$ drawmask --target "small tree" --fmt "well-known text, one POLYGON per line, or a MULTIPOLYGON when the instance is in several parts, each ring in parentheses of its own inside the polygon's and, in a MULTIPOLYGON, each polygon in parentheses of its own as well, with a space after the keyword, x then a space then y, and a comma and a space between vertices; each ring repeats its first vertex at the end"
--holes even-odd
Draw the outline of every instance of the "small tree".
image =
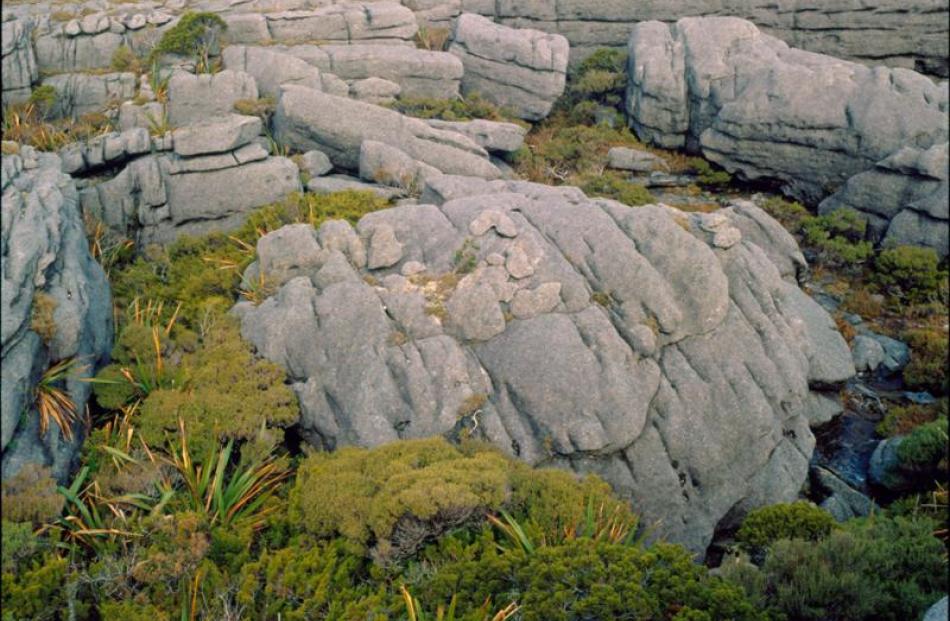
POLYGON ((176 54, 194 58, 197 72, 206 72, 211 70, 210 56, 218 49, 218 45, 220 33, 227 29, 227 25, 219 15, 208 12, 188 12, 181 17, 177 24, 165 33, 159 43, 152 51, 150 61, 154 61, 163 54, 176 54))

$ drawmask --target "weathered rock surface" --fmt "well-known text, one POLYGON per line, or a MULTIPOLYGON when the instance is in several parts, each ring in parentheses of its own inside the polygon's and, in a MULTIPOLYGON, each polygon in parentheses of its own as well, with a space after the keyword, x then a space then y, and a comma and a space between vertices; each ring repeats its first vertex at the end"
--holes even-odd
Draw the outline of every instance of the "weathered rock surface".
POLYGON ((790 195, 815 204, 843 186, 850 177, 877 167, 882 173, 859 179, 826 209, 846 203, 872 215, 880 238, 890 226, 881 211, 908 211, 904 218, 916 218, 913 223, 902 222, 892 237, 906 243, 939 243, 938 234, 922 235, 921 217, 946 218, 946 207, 938 208, 941 179, 928 175, 946 175, 946 143, 948 135, 948 84, 937 85, 924 76, 904 69, 874 68, 790 48, 784 43, 760 32, 752 23, 734 18, 686 18, 671 26, 658 22, 639 23, 631 33, 627 109, 632 127, 642 139, 667 148, 687 147, 746 179, 778 179, 790 195), (912 197, 910 190, 923 175, 934 182, 912 197), (873 186, 888 186, 890 192, 880 202, 876 193, 861 190, 873 186), (918 151, 900 154, 900 165, 890 163, 905 146, 918 151))
POLYGON ((656 171, 668 171, 669 167, 664 159, 654 154, 644 150, 621 147, 612 147, 608 154, 608 166, 611 168, 635 172, 646 173, 656 171))
POLYGON ((77 118, 90 112, 101 112, 109 103, 116 104, 134 96, 138 77, 131 73, 114 73, 93 75, 81 73, 71 73, 52 76, 43 80, 43 84, 51 86, 56 90, 57 97, 54 116, 77 118))
POLYGON ((297 164, 284 157, 272 157, 256 140, 261 126, 259 118, 236 115, 226 115, 175 130, 161 140, 164 151, 132 159, 120 173, 113 178, 82 190, 81 197, 83 211, 137 242, 140 248, 149 243, 170 243, 183 234, 196 235, 238 227, 251 210, 279 200, 301 188, 297 164))
POLYGON ((218 73, 196 75, 183 71, 177 71, 169 78, 167 112, 168 120, 174 127, 202 121, 211 117, 233 113, 235 101, 244 100, 256 100, 259 94, 256 82, 252 76, 241 71, 225 70, 218 73))
POLYGON ((232 45, 223 49, 222 58, 226 68, 247 73, 254 78, 260 95, 276 98, 279 94, 280 86, 284 84, 294 84, 345 96, 350 88, 342 81, 299 58, 282 50, 269 47, 261 47, 232 45))
MULTIPOLYGON (((294 229, 310 250, 288 270, 285 248, 270 243, 258 246, 260 265, 273 265, 288 281, 262 305, 238 304, 243 334, 263 355, 287 368, 301 402, 304 437, 322 446, 374 445, 392 440, 452 433, 465 400, 484 397, 484 404, 469 422, 476 434, 531 463, 558 465, 605 476, 661 534, 701 552, 717 526, 762 503, 794 499, 806 477, 814 440, 808 427, 817 387, 825 387, 854 375, 849 350, 829 316, 779 271, 799 260, 796 246, 786 232, 774 247, 794 249, 779 268, 762 248, 739 232, 752 218, 738 210, 691 215, 662 206, 630 208, 611 201, 586 199, 577 189, 444 176, 429 181, 423 197, 448 197, 436 204, 406 205, 366 215, 354 229, 339 220, 322 225, 313 239, 294 229), (741 239, 724 251, 714 241, 725 230, 741 239)), ((760 240, 781 230, 777 222, 760 240)))
POLYGON ((275 133, 279 141, 301 151, 315 149, 325 152, 336 167, 354 171, 358 170, 362 142, 368 140, 383 143, 399 149, 413 159, 448 174, 460 174, 488 178, 498 178, 502 173, 488 160, 486 152, 462 135, 429 127, 424 121, 404 116, 394 111, 377 106, 331 95, 299 86, 286 86, 282 92, 274 118, 275 133))
POLYGON ((540 120, 547 116, 565 88, 569 49, 568 41, 563 37, 529 29, 517 30, 496 24, 476 14, 463 14, 457 19, 449 51, 460 58, 464 67, 462 90, 464 94, 476 92, 492 103, 510 110, 519 117, 529 120, 540 120))
POLYGON ((20 103, 28 100, 31 92, 31 86, 39 77, 38 67, 32 43, 31 34, 33 27, 32 20, 3 21, 2 28, 2 48, 0 52, 2 75, 2 105, 6 106, 11 104, 20 103))
POLYGON ((112 132, 63 147, 59 152, 63 172, 71 175, 88 172, 106 166, 114 166, 122 163, 133 157, 146 154, 153 150, 159 151, 165 149, 164 141, 160 139, 153 139, 145 128, 134 128, 120 132, 112 132))
POLYGON ((924 617, 923 621, 943 621, 948 618, 948 596, 945 596, 933 605, 927 612, 924 617))
POLYGON ((842 208, 856 209, 867 217, 872 238, 886 245, 902 245, 911 244, 933 247, 942 258, 950 252, 950 171, 950 159, 948 155, 948 142, 923 149, 906 146, 878 163, 869 170, 851 177, 840 190, 819 204, 819 213, 824 214, 842 208))
POLYGON ((426 121, 430 126, 437 129, 452 131, 464 135, 483 148, 488 151, 498 153, 512 153, 516 151, 523 145, 527 129, 517 124, 484 120, 476 120, 460 122, 433 119, 426 121))
POLYGON ((2 443, 2 478, 13 476, 27 463, 48 464, 61 482, 66 480, 84 436, 82 417, 92 384, 81 380, 92 376, 111 351, 112 321, 109 286, 103 271, 90 255, 80 214, 77 191, 72 178, 62 173, 60 160, 55 154, 35 153, 30 147, 21 147, 20 154, 2 156, 2 235, 0 249, 2 272, 2 302, 0 306, 0 353, 3 391, 0 400, 0 436, 2 443), (33 389, 43 373, 56 362, 76 359, 75 373, 62 387, 75 405, 78 416, 72 427, 72 441, 67 441, 53 422, 42 437, 39 431, 39 417, 32 401, 33 389), (32 329, 32 318, 39 296, 52 303, 53 332, 43 337, 32 329))

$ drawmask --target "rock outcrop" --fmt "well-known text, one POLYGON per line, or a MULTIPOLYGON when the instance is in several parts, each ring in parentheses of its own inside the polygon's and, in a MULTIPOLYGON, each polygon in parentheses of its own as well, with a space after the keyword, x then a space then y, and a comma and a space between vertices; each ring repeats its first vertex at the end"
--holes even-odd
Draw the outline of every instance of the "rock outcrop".
POLYGON ((540 120, 547 116, 565 88, 569 49, 569 42, 563 37, 528 29, 518 30, 498 25, 483 17, 473 14, 462 14, 456 22, 449 51, 460 58, 464 67, 462 90, 465 94, 476 92, 492 103, 510 110, 519 117, 528 120, 540 120))
POLYGON ((80 192, 83 211, 137 242, 141 248, 150 243, 168 244, 184 234, 196 235, 238 227, 251 210, 279 200, 301 189, 298 167, 286 157, 272 157, 256 140, 261 129, 261 119, 233 114, 215 117, 177 129, 161 139, 163 152, 147 155, 131 160, 120 173, 110 180, 89 187, 80 192))
POLYGON ((113 328, 109 286, 102 268, 91 257, 79 209, 77 189, 71 177, 62 173, 60 159, 54 154, 38 153, 29 147, 21 147, 18 154, 2 156, 2 235, 0 249, 2 281, 0 352, 3 391, 0 400, 0 437, 2 444, 2 478, 13 476, 27 463, 49 466, 60 481, 65 482, 84 437, 85 406, 92 385, 82 380, 91 377, 110 352, 113 328), (65 435, 51 420, 44 434, 40 434, 40 420, 35 403, 35 387, 45 372, 56 364, 68 360, 75 361, 65 380, 55 385, 72 401, 75 417, 65 435))
POLYGON ((463 135, 448 131, 434 129, 421 120, 404 116, 394 111, 366 103, 338 97, 307 88, 293 85, 283 88, 274 118, 275 135, 279 141, 300 151, 319 150, 327 154, 337 168, 354 171, 359 170, 362 143, 367 140, 385 144, 405 153, 408 158, 443 173, 476 176, 490 179, 500 177, 501 173, 489 160, 485 151, 463 135))
POLYGON ((105 74, 66 73, 52 76, 43 80, 43 84, 53 87, 56 92, 56 103, 52 112, 55 116, 78 118, 86 114, 100 112, 111 104, 116 104, 132 98, 135 94, 138 80, 136 74, 117 72, 105 74))
POLYGON ((4 21, 2 25, 2 68, 2 106, 28 101, 31 92, 32 84, 38 80, 39 73, 31 36, 33 24, 32 20, 16 20, 12 21, 4 21))
MULTIPOLYGON (((761 33, 752 23, 734 18, 686 18, 671 26, 656 21, 636 25, 631 33, 627 109, 632 127, 642 139, 667 148, 687 147, 746 179, 778 179, 790 195, 815 204, 844 186, 847 179, 876 167, 879 176, 857 180, 837 201, 874 215, 879 235, 889 227, 882 212, 911 212, 946 221, 946 213, 921 196, 897 195, 924 175, 939 185, 946 172, 934 163, 941 161, 937 154, 920 155, 924 163, 916 168, 906 162, 916 156, 897 153, 907 146, 922 152, 948 141, 948 84, 936 84, 921 74, 902 69, 874 68, 794 49, 777 39, 761 33), (861 193, 856 186, 878 183, 880 175, 889 176, 892 192, 885 206, 877 206, 877 193, 861 193), (903 174, 911 177, 903 182, 893 180, 903 174), (891 164, 890 157, 899 157, 900 165, 891 164)), ((911 243, 933 243, 928 239, 907 232, 916 224, 902 224, 900 238, 911 243)))
POLYGON ((444 175, 428 182, 422 198, 439 203, 406 205, 366 215, 355 228, 341 221, 282 229, 262 239, 253 268, 283 287, 260 305, 238 304, 243 334, 262 355, 286 367, 301 401, 303 434, 320 446, 374 445, 400 438, 476 435, 527 461, 601 474, 663 535, 701 552, 717 527, 732 523, 754 505, 794 499, 805 479, 814 442, 809 426, 821 389, 831 388, 855 374, 850 353, 829 315, 798 288, 794 274, 805 264, 792 237, 753 204, 740 204, 713 214, 688 214, 663 206, 629 208, 613 201, 588 199, 575 189, 444 175))

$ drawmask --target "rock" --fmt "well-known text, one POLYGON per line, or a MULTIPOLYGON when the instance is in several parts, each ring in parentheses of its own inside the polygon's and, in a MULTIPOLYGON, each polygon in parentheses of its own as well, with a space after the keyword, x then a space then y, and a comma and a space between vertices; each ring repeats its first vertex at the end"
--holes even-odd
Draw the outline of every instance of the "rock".
POLYGON ((569 48, 568 42, 563 36, 546 34, 540 31, 527 29, 514 29, 496 24, 481 16, 466 13, 461 15, 456 22, 449 51, 461 59, 464 69, 461 86, 463 94, 477 92, 487 100, 501 107, 510 109, 520 118, 537 121, 546 117, 565 88, 569 48))
POLYGON ((254 78, 259 95, 277 98, 282 84, 294 84, 318 90, 326 90, 324 86, 324 77, 319 69, 296 57, 280 50, 267 47, 251 47, 240 45, 229 45, 222 51, 222 59, 227 69, 246 73, 254 78))
POLYGON ((898 373, 904 369, 910 361, 911 355, 909 346, 905 343, 889 337, 871 332, 866 333, 866 335, 880 344, 884 351, 885 356, 882 362, 883 367, 890 373, 898 373))
MULTIPOLYGON (((259 239, 256 247, 258 260, 255 264, 257 274, 261 275, 270 286, 278 287, 296 277, 313 275, 323 266, 327 257, 316 240, 316 232, 310 224, 304 223, 282 227, 278 230, 268 233, 259 239)), ((253 282, 253 276, 250 280, 245 273, 245 282, 253 282)))
POLYGON ((57 98, 53 115, 76 118, 91 112, 102 112, 109 104, 121 102, 134 96, 138 77, 131 73, 112 73, 97 75, 70 73, 51 76, 44 80, 42 84, 51 86, 56 90, 57 98))
POLYGON ((27 101, 30 97, 32 84, 38 80, 39 74, 37 62, 31 38, 34 25, 32 20, 14 20, 2 22, 2 61, 0 61, 2 85, 2 106, 6 106, 27 101))
POLYGON ((390 267, 399 262, 403 254, 403 244, 398 241, 391 226, 383 225, 374 229, 370 239, 367 268, 373 270, 390 267))
POLYGON ((325 152, 336 167, 348 170, 358 170, 362 143, 368 140, 390 145, 402 151, 414 160, 419 161, 447 174, 464 174, 492 179, 500 176, 500 171, 489 162, 484 151, 463 136, 431 128, 422 121, 404 116, 394 111, 296 86, 288 86, 283 90, 274 119, 275 133, 279 141, 302 151, 317 149, 325 152))
POLYGON ((884 349, 879 342, 870 337, 863 335, 856 335, 852 342, 852 355, 854 362, 857 372, 874 371, 885 361, 885 354, 884 349))
POLYGON ((396 83, 380 78, 373 77, 354 82, 350 87, 350 95, 357 100, 377 105, 386 105, 392 103, 401 92, 401 87, 396 83))
POLYGON ((330 172, 334 168, 326 154, 321 151, 311 150, 304 153, 298 158, 295 161, 302 172, 308 174, 311 178, 322 176, 330 172))
POLYGON ((867 496, 854 489, 828 469, 816 466, 812 470, 812 478, 818 488, 829 495, 820 505, 835 517, 836 521, 843 522, 858 517, 866 517, 878 509, 877 505, 867 496))
POLYGON ((928 609, 922 621, 945 621, 948 617, 948 597, 944 595, 944 597, 928 609))
POLYGON ((612 147, 608 154, 608 166, 611 168, 636 172, 646 173, 656 171, 669 171, 669 167, 663 158, 647 151, 622 147, 612 147))
POLYGON ((950 183, 950 161, 947 141, 924 150, 908 146, 902 148, 867 171, 851 177, 839 191, 822 201, 819 207, 819 214, 826 214, 841 208, 851 208, 865 214, 873 241, 881 241, 883 246, 916 245, 933 247, 941 258, 950 253, 950 183))
POLYGON ((885 439, 878 443, 870 458, 868 475, 871 483, 892 491, 903 491, 909 488, 912 484, 901 472, 899 466, 898 449, 904 438, 898 436, 885 439))
MULTIPOLYGON (((263 15, 266 23, 261 35, 266 29, 268 40, 241 40, 237 43, 254 43, 270 41, 318 41, 348 43, 369 41, 383 43, 409 42, 419 29, 412 11, 395 2, 381 1, 377 2, 348 2, 307 10, 296 10, 272 12, 263 15)), ((254 31, 245 28, 245 33, 254 31)))
POLYGON ((457 57, 446 52, 428 51, 402 45, 326 45, 319 47, 326 55, 326 70, 348 81, 361 81, 371 78, 379 78, 398 85, 402 97, 452 99, 459 96, 460 83, 463 75, 463 65, 457 57))
MULTIPOLYGON (((370 213, 359 222, 358 235, 344 222, 325 223, 317 237, 327 251, 331 224, 338 262, 321 279, 293 279, 260 305, 241 309, 242 334, 262 355, 288 368, 301 401, 303 434, 325 448, 445 434, 455 427, 460 406, 472 394, 487 395, 480 419, 480 437, 525 460, 600 474, 633 503, 661 537, 704 551, 716 528, 760 505, 794 499, 806 478, 814 440, 809 428, 815 396, 831 400, 812 388, 847 380, 854 372, 848 349, 829 316, 779 271, 767 253, 745 236, 727 252, 713 251, 711 232, 677 223, 686 214, 659 206, 630 208, 609 200, 589 200, 575 188, 555 188, 518 181, 486 181, 445 175, 425 184, 437 204, 409 204, 370 213), (373 254, 378 240, 386 256, 366 263, 362 239, 373 254), (497 234, 502 215, 513 224, 516 238, 497 234), (478 225, 475 239, 471 226, 482 216, 496 231, 478 225), (365 282, 370 266, 384 264, 365 282)), ((706 221, 715 230, 732 227, 732 214, 706 221)))
POLYGON ((451 131, 465 136, 481 147, 490 152, 499 153, 513 153, 519 150, 523 144, 527 129, 517 124, 482 120, 459 122, 432 119, 427 121, 430 126, 436 129, 451 131))
POLYGON ((490 209, 482 212, 470 223, 469 230, 473 236, 479 237, 486 234, 490 229, 494 228, 498 235, 510 238, 516 237, 518 234, 517 226, 511 218, 501 211, 490 209))
POLYGON ((247 73, 230 70, 225 70, 218 73, 196 75, 177 70, 170 78, 168 84, 168 102, 167 107, 168 121, 174 126, 180 126, 205 120, 210 117, 231 114, 236 101, 246 99, 254 100, 259 97, 255 79, 247 73))
POLYGON ((371 140, 367 140, 362 143, 360 150, 359 173, 361 178, 367 181, 383 185, 399 188, 406 191, 419 186, 425 176, 424 166, 414 160, 402 151, 389 145, 371 140))
POLYGON ((212 154, 233 151, 249 143, 261 133, 262 123, 261 118, 234 114, 228 114, 220 117, 215 117, 172 131, 174 152, 183 157, 204 154, 212 154))
POLYGON ((312 179, 306 184, 307 191, 318 194, 328 194, 346 190, 369 191, 386 200, 391 200, 404 194, 403 190, 360 181, 356 178, 343 175, 331 175, 312 179))
MULTIPOLYGON (((773 179, 782 182, 785 192, 801 200, 818 203, 856 174, 864 172, 908 145, 923 150, 948 141, 948 84, 937 85, 925 76, 904 69, 870 68, 854 63, 804 52, 760 32, 751 22, 733 18, 683 18, 672 26, 653 21, 635 25, 628 44, 630 84, 626 101, 631 125, 640 138, 656 145, 702 151, 703 156, 744 179, 773 179), (732 82, 718 79, 725 74, 737 76, 732 82)), ((871 205, 862 205, 861 210, 874 211, 871 205)), ((848 200, 856 200, 857 193, 851 192, 848 200)))
POLYGON ((75 182, 61 171, 61 162, 55 154, 35 153, 35 166, 27 170, 20 155, 3 155, 2 302, 0 306, 0 342, 2 346, 2 397, 0 401, 0 436, 2 443, 2 479, 15 475, 25 464, 34 463, 51 467, 56 478, 65 485, 84 437, 83 414, 92 386, 87 381, 107 359, 112 345, 112 312, 109 285, 104 272, 90 254, 78 204, 75 182), (65 391, 76 407, 77 417, 70 430, 72 437, 68 441, 54 422, 42 437, 39 432, 39 415, 27 398, 43 373, 54 364, 71 358, 82 362, 75 369, 75 376, 65 382, 65 391), (52 304, 53 333, 41 336, 31 329, 31 318, 41 295, 52 304))

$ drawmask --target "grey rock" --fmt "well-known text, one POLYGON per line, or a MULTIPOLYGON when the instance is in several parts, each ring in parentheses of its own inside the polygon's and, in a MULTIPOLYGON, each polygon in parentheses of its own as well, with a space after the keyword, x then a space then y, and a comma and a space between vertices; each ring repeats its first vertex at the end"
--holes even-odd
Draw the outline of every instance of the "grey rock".
POLYGON ((227 69, 218 73, 196 75, 181 71, 176 72, 169 78, 167 112, 169 122, 174 126, 180 126, 204 120, 210 117, 232 113, 236 101, 245 99, 256 100, 259 94, 254 78, 246 73, 227 69))
POLYGON ((828 469, 821 467, 814 467, 812 471, 813 478, 818 487, 830 495, 822 502, 821 507, 829 511, 838 522, 844 522, 850 519, 867 516, 878 509, 877 505, 867 496, 854 489, 828 469))
POLYGON ((232 45, 225 48, 222 53, 222 59, 227 69, 246 73, 253 77, 256 83, 259 95, 277 98, 282 84, 294 84, 324 91, 324 77, 321 70, 294 56, 278 49, 238 45, 232 45))
POLYGON ((337 167, 348 170, 358 170, 362 143, 369 140, 386 144, 402 151, 414 160, 422 162, 444 173, 470 175, 492 179, 500 176, 500 171, 489 162, 484 151, 463 136, 431 128, 422 121, 404 116, 394 111, 369 104, 338 97, 302 87, 288 86, 283 90, 274 119, 275 130, 278 140, 302 151, 317 149, 325 152, 337 167))
POLYGON ((377 77, 373 77, 355 81, 350 87, 350 95, 357 100, 377 105, 386 105, 392 103, 400 94, 402 89, 399 84, 377 77))
POLYGON ((399 242, 392 227, 387 225, 382 225, 375 228, 370 238, 367 268, 372 270, 390 267, 399 262, 403 255, 403 244, 399 242))
POLYGON ((45 79, 42 84, 51 86, 56 90, 57 98, 54 114, 58 116, 67 116, 76 118, 91 112, 102 112, 110 103, 119 103, 134 96, 138 77, 131 73, 112 73, 97 75, 71 73, 55 75, 45 79))
POLYGON ((481 16, 465 13, 457 19, 449 52, 459 57, 465 67, 461 85, 463 94, 477 92, 496 105, 511 109, 520 119, 537 120, 545 118, 565 88, 569 49, 568 41, 563 37, 529 29, 514 29, 496 24, 481 16))
MULTIPOLYGON (((326 261, 326 254, 317 242, 316 232, 311 225, 304 223, 282 227, 278 230, 268 233, 259 239, 256 248, 258 258, 255 271, 271 286, 280 286, 296 277, 316 274, 326 261)), ((245 273, 245 281, 253 281, 253 275, 249 278, 245 273)))
POLYGON ((369 191, 386 200, 391 200, 403 194, 403 190, 365 182, 357 178, 341 175, 331 175, 312 179, 306 184, 307 191, 317 194, 329 194, 346 190, 369 191))
MULTIPOLYGON (((397 439, 445 434, 456 426, 459 406, 474 393, 488 395, 479 420, 481 437, 523 460, 601 474, 665 537, 703 551, 723 518, 772 502, 794 500, 806 478, 814 440, 808 425, 833 411, 832 397, 812 389, 845 381, 855 373, 849 350, 826 313, 802 293, 765 251, 745 235, 727 252, 713 250, 713 234, 677 210, 656 206, 630 208, 608 200, 592 201, 575 189, 444 176, 426 184, 437 204, 408 204, 367 214, 357 226, 358 236, 346 223, 325 223, 317 235, 321 247, 337 256, 325 279, 293 279, 260 306, 241 308, 242 334, 266 357, 287 367, 300 397, 304 435, 320 446, 373 445, 397 439), (473 245, 472 224, 488 211, 512 221, 517 237, 500 235, 487 228, 473 245), (367 264, 365 247, 372 256, 376 239, 402 248, 367 264), (610 292, 606 305, 593 301, 593 292, 610 292), (459 251, 472 271, 457 273, 459 251), (381 265, 372 279, 364 280, 371 265, 381 265)), ((737 209, 701 221, 715 231, 732 227, 737 209)), ((773 253, 787 263, 798 249, 773 253)))
POLYGON ((945 621, 948 617, 948 596, 945 596, 933 605, 926 613, 922 621, 945 621))
POLYGON ((499 153, 515 153, 523 144, 527 129, 517 124, 482 120, 477 120, 461 122, 433 119, 427 121, 430 126, 437 129, 451 131, 465 136, 481 147, 490 152, 499 153))
POLYGON ((909 364, 911 357, 910 347, 904 342, 879 334, 868 332, 866 335, 880 344, 884 350, 885 356, 882 363, 884 368, 891 373, 897 373, 903 370, 909 364))
POLYGON ((263 123, 259 117, 242 116, 237 114, 228 114, 198 122, 173 131, 174 152, 183 157, 207 154, 223 153, 233 151, 249 143, 261 133, 263 123))
POLYGON ((2 445, 2 479, 13 476, 28 462, 51 467, 56 478, 63 484, 68 477, 84 437, 81 418, 72 425, 72 440, 67 441, 57 425, 51 424, 44 435, 39 433, 39 416, 27 397, 44 371, 56 362, 73 358, 82 361, 64 387, 81 414, 92 389, 87 381, 108 358, 112 343, 112 316, 109 285, 102 269, 91 256, 78 206, 78 196, 74 180, 61 172, 62 163, 55 154, 36 153, 34 167, 26 169, 19 154, 2 156, 3 181, 2 273, 2 301, 0 305, 0 343, 2 347, 2 397, 0 401, 0 438, 2 445), (52 315, 56 329, 47 342, 31 329, 31 315, 38 295, 46 295, 56 304, 52 315))
MULTIPOLYGON (((784 42, 763 33, 750 22, 735 18, 682 18, 674 26, 651 21, 634 26, 629 43, 629 76, 627 109, 632 127, 643 140, 665 147, 687 147, 742 178, 779 180, 789 195, 816 203, 846 184, 849 179, 874 168, 891 170, 856 180, 834 204, 850 203, 865 212, 899 209, 908 198, 916 213, 933 219, 927 208, 938 203, 939 181, 917 190, 922 194, 897 197, 906 185, 895 176, 908 174, 888 159, 907 146, 923 152, 948 140, 948 84, 936 84, 925 76, 905 69, 873 68, 788 47, 784 42), (878 201, 878 189, 886 186, 883 201, 878 201), (720 77, 727 74, 736 76, 731 82, 720 77)), ((914 222, 901 221, 891 238, 903 240, 918 238, 927 227, 918 217, 914 222)), ((883 237, 889 217, 875 230, 883 237)), ((925 241, 943 243, 938 232, 925 241)), ((915 166, 918 178, 927 166, 915 166)), ((923 160, 937 161, 930 153, 923 160)))
POLYGON ((464 66, 454 55, 444 52, 422 50, 402 45, 358 45, 325 45, 320 48, 326 55, 326 70, 348 81, 361 81, 371 78, 378 78, 397 85, 403 97, 450 99, 458 97, 464 66))
POLYGON ((299 159, 295 159, 301 171, 307 174, 312 178, 322 176, 330 172, 334 168, 328 157, 323 151, 310 150, 300 156, 299 159))
POLYGON ((852 355, 854 362, 857 372, 874 371, 885 361, 885 351, 881 344, 873 338, 863 335, 858 335, 853 339, 852 346, 852 355))
POLYGON ((902 491, 908 489, 912 484, 901 472, 899 467, 898 448, 905 438, 898 436, 883 440, 877 445, 870 458, 868 475, 871 482, 877 485, 892 491, 902 491))
POLYGON ((608 167, 616 169, 625 170, 644 173, 656 171, 668 171, 669 167, 663 158, 647 151, 623 147, 615 147, 610 149, 608 156, 608 167))
POLYGON ((34 25, 32 20, 14 20, 2 22, 2 56, 0 56, 0 67, 2 74, 2 105, 6 106, 27 101, 30 97, 32 84, 38 80, 39 70, 31 38, 34 25))
POLYGON ((272 12, 264 14, 269 39, 262 41, 241 40, 241 43, 267 42, 271 40, 280 42, 303 41, 320 41, 346 43, 373 41, 382 43, 409 42, 419 29, 412 11, 395 2, 382 1, 378 2, 350 2, 321 7, 311 10, 296 10, 272 12))

